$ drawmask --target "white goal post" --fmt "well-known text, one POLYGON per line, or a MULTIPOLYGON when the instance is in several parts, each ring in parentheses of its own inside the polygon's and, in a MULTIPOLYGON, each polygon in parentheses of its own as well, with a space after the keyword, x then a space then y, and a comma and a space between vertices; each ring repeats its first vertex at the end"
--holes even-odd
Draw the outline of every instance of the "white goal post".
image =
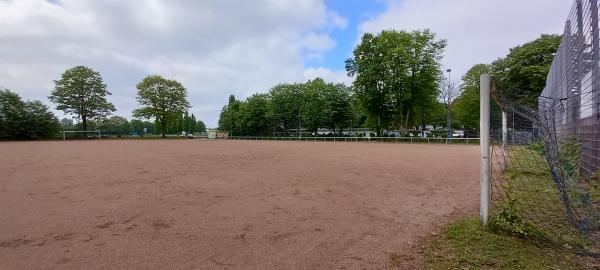
POLYGON ((481 151, 480 160, 480 216, 481 222, 484 226, 488 226, 488 221, 491 195, 490 172, 490 102, 491 82, 491 78, 489 74, 482 74, 480 77, 480 153, 481 151))
POLYGON ((63 141, 66 140, 66 134, 69 133, 82 133, 86 134, 91 133, 96 134, 98 135, 94 137, 98 137, 96 138, 101 139, 101 131, 99 130, 95 130, 97 131, 63 131, 62 133, 63 141))

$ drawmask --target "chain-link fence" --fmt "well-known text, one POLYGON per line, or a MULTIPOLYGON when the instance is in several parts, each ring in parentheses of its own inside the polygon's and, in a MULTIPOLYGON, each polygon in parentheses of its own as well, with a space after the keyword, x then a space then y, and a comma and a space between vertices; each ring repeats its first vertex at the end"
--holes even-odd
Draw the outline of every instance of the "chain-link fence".
POLYGON ((506 89, 492 89, 492 101, 490 119, 491 155, 491 224, 517 233, 539 238, 596 255, 600 253, 600 152, 600 37, 598 21, 598 0, 576 0, 567 21, 561 44, 554 60, 537 108, 524 107, 517 101, 506 99, 502 94, 506 89))

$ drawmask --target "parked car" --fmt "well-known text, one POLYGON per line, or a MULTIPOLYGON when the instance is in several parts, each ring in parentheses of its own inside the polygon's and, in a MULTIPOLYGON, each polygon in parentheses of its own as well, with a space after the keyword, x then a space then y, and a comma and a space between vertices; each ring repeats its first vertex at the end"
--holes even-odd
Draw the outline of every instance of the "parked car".
POLYGON ((454 130, 453 133, 453 138, 463 138, 465 134, 464 131, 460 130, 454 130))

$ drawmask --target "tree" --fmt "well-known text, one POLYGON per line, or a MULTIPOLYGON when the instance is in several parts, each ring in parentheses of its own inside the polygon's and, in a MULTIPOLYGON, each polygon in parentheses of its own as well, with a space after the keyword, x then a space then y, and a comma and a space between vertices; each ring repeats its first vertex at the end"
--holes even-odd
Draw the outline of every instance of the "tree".
POLYGON ((447 82, 441 84, 441 89, 439 93, 439 98, 444 109, 446 113, 446 119, 447 137, 450 138, 452 137, 452 133, 453 113, 452 115, 454 102, 460 94, 460 89, 456 87, 455 83, 448 79, 441 80, 447 82))
MULTIPOLYGON (((229 103, 222 109, 219 120, 219 130, 234 132, 238 135, 266 135, 272 132, 296 130, 296 134, 300 135, 300 129, 305 129, 311 132, 316 132, 320 128, 328 128, 335 132, 349 126, 353 115, 351 89, 343 84, 327 83, 318 77, 305 83, 281 84, 273 87, 268 94, 255 94, 242 101, 236 100, 234 96, 230 96, 229 103)), ((360 120, 355 122, 359 124, 360 120)))
POLYGON ((446 45, 445 40, 437 40, 435 34, 426 30, 409 32, 403 31, 383 31, 378 36, 368 33, 363 35, 360 43, 353 53, 353 58, 346 60, 346 68, 349 76, 356 77, 353 85, 355 94, 368 117, 367 121, 377 130, 378 135, 381 135, 381 131, 388 128, 392 125, 397 128, 407 128, 410 120, 416 120, 414 113, 419 113, 422 120, 428 107, 435 103, 438 94, 440 73, 440 63, 442 52, 446 45))
POLYGON ((320 128, 328 128, 335 133, 348 125, 352 115, 350 103, 350 92, 349 88, 342 84, 327 83, 320 78, 316 78, 307 82, 302 85, 302 99, 300 112, 302 125, 311 132, 315 132, 320 128))
POLYGON ((24 104, 19 95, 15 93, 8 90, 0 90, 0 139, 14 139, 23 135, 22 129, 23 129, 22 123, 24 122, 24 104))
POLYGON ((201 132, 206 132, 206 126, 204 122, 200 120, 198 121, 197 121, 196 125, 197 127, 197 131, 203 133, 201 132))
POLYGON ((300 85, 299 90, 300 92, 299 97, 301 101, 292 103, 291 105, 297 104, 300 105, 299 112, 302 127, 313 133, 317 132, 319 128, 325 127, 328 123, 328 117, 331 113, 332 109, 331 104, 327 102, 326 97, 327 93, 330 92, 333 85, 329 85, 319 78, 317 78, 300 85))
POLYGON ((74 127, 73 119, 67 118, 62 118, 60 121, 61 129, 64 131, 71 131, 75 130, 75 125, 74 127))
POLYGON ((131 127, 127 119, 123 117, 119 116, 113 116, 109 118, 98 119, 100 120, 96 122, 96 127, 104 133, 109 134, 116 135, 120 137, 127 134, 131 131, 131 127))
POLYGON ((158 123, 162 137, 165 137, 168 117, 185 112, 190 106, 187 100, 187 91, 180 83, 174 80, 169 80, 157 75, 152 75, 145 78, 137 85, 138 93, 136 98, 138 102, 143 107, 133 111, 134 117, 148 118, 154 118, 158 123))
POLYGON ((104 116, 109 115, 116 110, 113 104, 106 100, 106 96, 111 95, 103 81, 99 73, 85 66, 77 66, 67 70, 62 75, 61 80, 55 81, 55 87, 51 93, 49 99, 57 105, 56 109, 61 110, 68 114, 75 114, 82 120, 81 124, 83 131, 87 130, 87 126, 88 120, 92 119, 98 116, 104 116))
POLYGON ((50 112, 48 107, 39 101, 29 101, 25 103, 24 109, 25 121, 23 124, 26 130, 25 138, 31 139, 42 138, 49 138, 57 134, 60 129, 60 125, 58 120, 52 112, 50 112))
POLYGON ((270 96, 267 94, 254 94, 246 99, 246 101, 240 103, 239 116, 240 132, 241 130, 242 135, 263 136, 268 134, 272 126, 271 124, 270 109, 270 96))
POLYGON ((188 117, 187 122, 188 128, 188 132, 193 133, 197 131, 196 128, 196 120, 194 114, 190 114, 192 115, 188 117))
POLYGON ((232 135, 236 134, 241 136, 239 128, 240 124, 238 119, 239 115, 240 101, 236 100, 235 96, 233 94, 229 96, 228 105, 224 106, 221 112, 219 119, 219 130, 228 131, 232 135))
POLYGON ((285 132, 292 129, 296 129, 297 133, 299 133, 301 128, 300 109, 304 101, 302 99, 302 84, 281 84, 272 88, 270 91, 272 107, 272 118, 275 128, 282 130, 285 132))
POLYGON ((490 66, 485 64, 477 64, 469 69, 469 70, 462 78, 463 83, 461 86, 462 91, 459 97, 454 102, 452 107, 455 123, 467 129, 479 129, 480 97, 479 91, 480 83, 480 76, 490 72, 490 66))
POLYGON ((503 96, 513 101, 517 101, 526 106, 534 107, 537 106, 537 100, 545 86, 547 75, 549 71, 555 55, 560 45, 561 39, 561 35, 547 35, 543 34, 540 38, 517 47, 510 49, 510 53, 504 58, 495 61, 492 65, 492 72, 496 89, 501 92, 503 96))
POLYGON ((130 122, 131 131, 139 135, 144 135, 144 130, 145 126, 143 121, 138 119, 132 119, 130 122))
POLYGON ((49 111, 47 106, 38 101, 30 101, 24 102, 19 95, 8 90, 0 90, 0 139, 27 139, 48 138, 56 135, 60 128, 58 120, 53 113, 49 111))

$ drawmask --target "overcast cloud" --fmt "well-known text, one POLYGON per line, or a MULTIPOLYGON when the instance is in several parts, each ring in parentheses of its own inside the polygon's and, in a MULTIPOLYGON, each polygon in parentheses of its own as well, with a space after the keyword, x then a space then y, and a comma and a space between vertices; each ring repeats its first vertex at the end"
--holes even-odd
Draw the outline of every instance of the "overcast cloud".
POLYGON ((359 31, 376 33, 386 29, 408 30, 423 29, 429 29, 438 34, 439 38, 447 39, 448 44, 443 62, 446 67, 453 70, 451 76, 455 79, 461 78, 472 65, 480 63, 489 63, 508 54, 510 48, 535 39, 543 33, 550 34, 562 34, 565 22, 573 1, 567 0, 401 0, 388 0, 387 9, 376 17, 361 24, 359 31))
MULTIPOLYGON (((323 67, 306 67, 307 59, 324 59, 328 51, 336 50, 337 41, 331 33, 336 29, 346 29, 349 24, 347 18, 328 8, 325 0, 181 1, 117 1, 65 0, 48 2, 43 0, 0 0, 0 85, 15 91, 25 98, 41 100, 48 104, 47 98, 56 80, 68 68, 78 65, 86 65, 100 72, 113 95, 109 99, 118 107, 116 114, 128 117, 137 105, 135 101, 135 84, 149 74, 157 74, 178 80, 186 86, 192 106, 191 112, 211 126, 216 126, 218 115, 229 94, 244 98, 255 92, 262 92, 279 83, 300 81, 320 76, 330 81, 350 83, 343 70, 333 70, 323 67)), ((471 65, 481 62, 489 62, 507 53, 508 48, 535 38, 541 33, 557 33, 561 32, 571 1, 553 0, 502 1, 494 0, 405 0, 388 2, 383 12, 361 23, 355 31, 357 39, 364 32, 377 32, 383 29, 417 29, 430 28, 449 43, 444 64, 454 69, 455 77, 461 76, 471 65)))

